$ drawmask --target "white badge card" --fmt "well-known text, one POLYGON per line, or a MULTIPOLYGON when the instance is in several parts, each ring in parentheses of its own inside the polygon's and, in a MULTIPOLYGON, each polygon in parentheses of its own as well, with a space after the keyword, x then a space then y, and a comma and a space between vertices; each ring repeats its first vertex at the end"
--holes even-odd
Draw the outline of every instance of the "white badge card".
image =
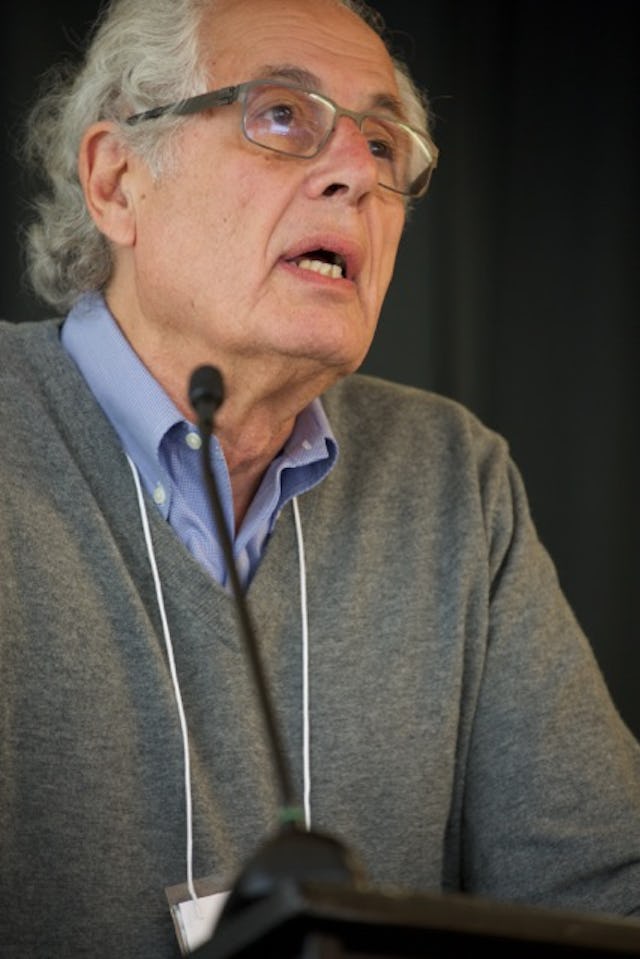
POLYGON ((229 889, 224 887, 224 883, 215 877, 194 881, 197 900, 192 899, 186 882, 165 889, 176 934, 182 955, 187 956, 211 939, 225 902, 229 894, 229 889))

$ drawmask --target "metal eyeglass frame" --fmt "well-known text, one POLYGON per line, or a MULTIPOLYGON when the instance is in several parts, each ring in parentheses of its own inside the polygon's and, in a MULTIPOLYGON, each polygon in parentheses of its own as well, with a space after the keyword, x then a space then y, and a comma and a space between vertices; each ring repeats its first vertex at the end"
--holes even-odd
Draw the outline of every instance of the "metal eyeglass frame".
POLYGON ((230 105, 237 101, 241 102, 243 109, 241 125, 242 132, 248 141, 264 149, 297 159, 311 159, 319 154, 330 138, 340 117, 345 116, 352 119, 361 131, 363 122, 369 118, 396 125, 410 136, 425 152, 426 168, 411 183, 408 190, 400 190, 387 184, 380 184, 383 188, 414 200, 424 196, 428 188, 433 171, 437 165, 438 149, 427 134, 395 118, 380 115, 370 111, 356 112, 341 107, 328 97, 296 84, 266 79, 257 79, 211 91, 168 104, 152 108, 129 116, 125 122, 130 126, 171 115, 176 116, 188 116, 216 107, 230 105), (313 153, 298 154, 272 147, 255 140, 248 134, 245 123, 247 95, 254 87, 269 86, 297 91, 329 107, 333 114, 333 121, 321 139, 313 153))

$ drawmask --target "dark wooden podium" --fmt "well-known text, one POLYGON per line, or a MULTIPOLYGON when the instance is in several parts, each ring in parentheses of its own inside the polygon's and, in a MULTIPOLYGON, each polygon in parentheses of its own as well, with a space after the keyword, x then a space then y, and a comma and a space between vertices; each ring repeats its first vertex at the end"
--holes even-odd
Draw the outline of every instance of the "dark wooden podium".
POLYGON ((330 885, 283 881, 268 897, 252 905, 220 927, 209 942, 192 954, 199 959, 360 959, 436 959, 483 956, 517 959, 540 957, 571 959, 605 957, 640 956, 640 920, 546 909, 495 902, 462 895, 417 895, 330 885))

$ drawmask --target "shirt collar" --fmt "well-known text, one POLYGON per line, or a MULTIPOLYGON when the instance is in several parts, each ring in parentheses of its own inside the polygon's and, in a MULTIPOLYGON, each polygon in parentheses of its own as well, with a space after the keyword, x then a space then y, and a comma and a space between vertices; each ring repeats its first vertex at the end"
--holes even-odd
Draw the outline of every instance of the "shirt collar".
POLYGON ((81 298, 68 314, 62 329, 62 344, 77 365, 98 402, 119 435, 125 449, 143 473, 157 471, 159 446, 165 433, 175 424, 183 420, 183 416, 144 365, 130 345, 109 311, 103 298, 97 294, 87 294, 81 298))
MULTIPOLYGON (((124 448, 138 468, 150 493, 160 484, 169 487, 161 450, 163 440, 176 424, 185 423, 184 417, 142 362, 123 334, 101 295, 93 293, 82 296, 67 316, 62 329, 62 344, 76 364, 101 407, 119 435, 124 448)), ((291 435, 271 468, 285 485, 280 496, 265 498, 276 515, 291 496, 315 484, 333 467, 337 454, 337 444, 320 400, 315 400, 299 414, 291 435), (298 484, 294 479, 298 465, 306 468, 306 482, 298 484), (312 466, 318 462, 317 472, 312 466)), ((169 501, 161 504, 164 514, 168 511, 169 501)))

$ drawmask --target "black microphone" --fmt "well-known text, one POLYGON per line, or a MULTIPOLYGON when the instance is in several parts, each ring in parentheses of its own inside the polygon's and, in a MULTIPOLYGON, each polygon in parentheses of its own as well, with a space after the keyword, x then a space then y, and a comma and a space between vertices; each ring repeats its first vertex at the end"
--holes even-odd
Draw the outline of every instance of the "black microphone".
POLYGON ((352 886, 364 880, 365 876, 362 866, 350 850, 332 836, 314 831, 304 831, 302 807, 296 798, 288 768, 252 621, 236 567, 231 538, 224 516, 220 497, 210 459, 210 439, 215 427, 214 416, 224 399, 223 381, 219 370, 211 366, 202 366, 193 371, 189 386, 189 399, 197 417, 202 440, 202 460, 205 481, 233 592, 242 633, 256 685, 281 798, 280 819, 281 831, 265 843, 245 866, 235 882, 219 918, 212 940, 193 953, 203 959, 216 955, 215 944, 233 931, 238 915, 248 906, 275 893, 283 881, 295 883, 313 881, 352 886))
POLYGON ((192 374, 189 385, 189 400, 200 421, 206 422, 209 426, 209 433, 213 428, 213 418, 216 411, 221 406, 224 399, 224 388, 221 373, 216 367, 205 365, 195 369, 192 374))

